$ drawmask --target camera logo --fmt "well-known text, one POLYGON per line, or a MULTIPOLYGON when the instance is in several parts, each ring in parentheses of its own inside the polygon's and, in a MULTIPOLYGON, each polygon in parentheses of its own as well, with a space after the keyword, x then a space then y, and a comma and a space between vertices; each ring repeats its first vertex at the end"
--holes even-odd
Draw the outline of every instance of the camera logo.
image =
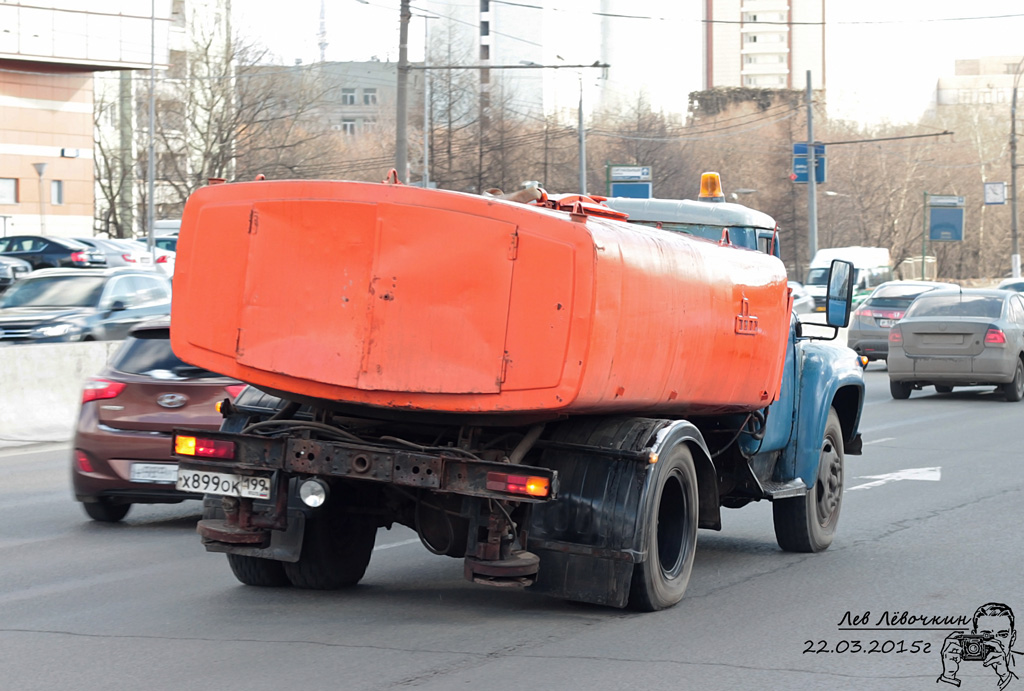
POLYGON ((961 667, 962 663, 980 662, 982 669, 988 668, 990 677, 995 677, 994 685, 990 682, 982 686, 1002 690, 1019 678, 1014 670, 1016 656, 1021 654, 1011 649, 1016 640, 1013 612, 1006 604, 992 602, 977 608, 972 620, 973 628, 970 633, 954 632, 945 639, 941 651, 943 671, 937 682, 947 683, 957 687, 961 686, 961 676, 974 678, 984 676, 979 670, 961 667))

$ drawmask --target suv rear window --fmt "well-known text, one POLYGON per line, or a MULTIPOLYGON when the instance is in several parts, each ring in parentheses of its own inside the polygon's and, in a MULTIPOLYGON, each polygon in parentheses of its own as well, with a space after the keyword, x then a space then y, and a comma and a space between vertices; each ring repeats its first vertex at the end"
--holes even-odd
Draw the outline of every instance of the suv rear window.
POLYGON ((171 349, 168 330, 154 329, 139 330, 130 336, 116 354, 112 363, 113 368, 124 373, 145 375, 160 379, 173 380, 199 378, 215 378, 223 376, 188 364, 178 358, 171 349))

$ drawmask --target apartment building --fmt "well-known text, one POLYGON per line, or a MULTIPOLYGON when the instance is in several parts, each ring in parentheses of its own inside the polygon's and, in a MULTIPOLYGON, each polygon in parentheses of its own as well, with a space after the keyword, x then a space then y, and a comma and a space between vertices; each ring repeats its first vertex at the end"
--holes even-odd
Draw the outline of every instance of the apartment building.
POLYGON ((813 89, 823 89, 826 81, 825 48, 825 0, 704 0, 704 88, 737 87, 780 89, 803 89, 806 85, 806 71, 811 71, 813 89))
MULTIPOLYGON (((940 77, 937 84, 936 101, 938 106, 1005 104, 1008 109, 1012 100, 1012 92, 1015 85, 1019 88, 1024 80, 1021 76, 1021 72, 1024 68, 1024 57, 1018 56, 995 56, 973 59, 955 60, 954 75, 940 77)), ((1018 101, 1023 96, 1018 93, 1018 101)))
POLYGON ((166 38, 170 4, 159 1, 151 14, 151 4, 125 0, 107 0, 87 4, 65 0, 7 0, 0 4, 0 133, 0 218, 4 235, 41 233, 64 236, 92 234, 94 205, 94 159, 93 76, 98 71, 149 69, 151 60, 166 66, 167 55, 166 38), (150 41, 155 32, 156 45, 150 41))

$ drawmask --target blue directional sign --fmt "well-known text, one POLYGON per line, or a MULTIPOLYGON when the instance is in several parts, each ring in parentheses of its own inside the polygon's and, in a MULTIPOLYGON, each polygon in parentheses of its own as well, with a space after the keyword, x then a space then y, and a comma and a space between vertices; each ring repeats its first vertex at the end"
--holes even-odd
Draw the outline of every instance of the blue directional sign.
MULTIPOLYGON (((808 183, 808 164, 806 155, 800 156, 794 155, 793 160, 792 181, 796 183, 808 183)), ((821 184, 826 181, 826 159, 822 156, 815 155, 815 177, 816 183, 821 184)))
POLYGON ((957 242, 963 240, 964 209, 952 207, 933 207, 930 209, 929 240, 936 242, 957 242))
MULTIPOLYGON (((793 143, 793 156, 802 156, 806 157, 808 154, 808 148, 805 142, 793 143)), ((822 143, 815 143, 814 148, 814 155, 817 157, 824 158, 825 154, 825 145, 822 143)))
MULTIPOLYGON (((808 143, 793 143, 793 165, 791 178, 794 183, 807 183, 809 178, 808 171, 808 143)), ((815 143, 814 147, 815 165, 815 183, 822 184, 827 180, 826 169, 825 144, 815 143)))

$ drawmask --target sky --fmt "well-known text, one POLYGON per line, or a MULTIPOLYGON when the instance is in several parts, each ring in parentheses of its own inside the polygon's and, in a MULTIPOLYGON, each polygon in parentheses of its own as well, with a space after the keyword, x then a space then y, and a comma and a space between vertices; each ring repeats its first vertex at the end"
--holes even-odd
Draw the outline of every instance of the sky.
MULTIPOLYGON (((973 3, 956 0, 826 0, 826 60, 829 115, 870 124, 886 121, 897 123, 914 121, 929 105, 938 77, 952 75, 955 59, 1024 55, 1024 0, 987 0, 973 3)), ((704 0, 609 0, 613 12, 652 17, 648 19, 614 18, 630 45, 614 46, 616 79, 611 88, 624 93, 642 85, 656 108, 685 113, 688 92, 701 89, 700 8, 704 0)), ((399 0, 326 0, 327 61, 398 60, 399 0)), ((284 63, 317 61, 321 0, 234 0, 235 23, 240 32, 270 49, 284 63)), ((545 5, 559 29, 554 35, 504 36, 505 45, 522 47, 521 59, 551 64, 556 54, 587 65, 602 56, 594 36, 600 0, 511 0, 501 5, 545 5)), ((426 14, 457 14, 471 38, 474 32, 476 0, 412 0, 413 16, 409 33, 409 59, 423 60, 426 14)), ((570 80, 563 91, 574 92, 570 80)), ((579 78, 566 73, 567 80, 579 78)))

